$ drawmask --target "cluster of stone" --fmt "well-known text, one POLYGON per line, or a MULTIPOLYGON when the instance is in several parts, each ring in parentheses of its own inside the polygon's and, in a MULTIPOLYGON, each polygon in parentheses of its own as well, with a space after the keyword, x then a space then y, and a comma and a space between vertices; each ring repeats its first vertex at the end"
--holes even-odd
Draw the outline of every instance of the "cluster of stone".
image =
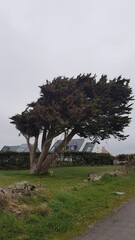
POLYGON ((22 182, 18 182, 13 185, 11 185, 6 188, 1 187, 0 190, 0 197, 4 198, 3 197, 5 196, 6 197, 7 195, 10 196, 8 195, 13 196, 18 196, 16 195, 20 196, 23 195, 27 196, 31 196, 31 195, 35 188, 35 186, 30 184, 26 181, 20 181, 22 182))
POLYGON ((100 181, 98 180, 102 179, 102 177, 106 174, 108 174, 118 176, 126 173, 124 172, 126 171, 113 171, 111 172, 110 170, 109 172, 105 172, 101 174, 88 174, 87 179, 87 181, 93 181, 91 182, 96 181, 100 181))
POLYGON ((97 181, 101 179, 102 177, 102 175, 92 174, 88 174, 87 180, 90 181, 97 181))

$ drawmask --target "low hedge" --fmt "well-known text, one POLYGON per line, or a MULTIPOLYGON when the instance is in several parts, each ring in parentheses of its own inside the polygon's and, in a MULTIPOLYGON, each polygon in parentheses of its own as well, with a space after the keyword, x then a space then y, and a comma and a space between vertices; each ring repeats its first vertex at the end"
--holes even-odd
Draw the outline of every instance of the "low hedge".
MULTIPOLYGON (((114 157, 109 154, 101 153, 97 153, 81 152, 65 152, 64 155, 64 162, 65 160, 71 162, 72 162, 73 165, 92 165, 90 166, 97 165, 112 165, 113 163, 114 157)), ((57 163, 58 159, 56 162, 57 163)))
MULTIPOLYGON (((78 152, 66 152, 58 158, 56 160, 53 166, 63 166, 90 165, 112 165, 114 157, 108 154, 98 153, 78 152)), ((6 170, 13 169, 29 169, 30 167, 30 162, 29 153, 8 152, 0 152, 0 169, 8 169, 6 170)), ((37 157, 38 157, 40 153, 37 153, 37 157)))
POLYGON ((135 154, 121 154, 116 157, 117 159, 120 163, 121 164, 126 164, 124 163, 131 165, 135 165, 135 154))
POLYGON ((0 169, 8 169, 6 170, 11 169, 29 169, 30 165, 29 157, 29 153, 25 153, 9 152, 0 152, 0 169))
MULTIPOLYGON (((8 169, 6 170, 13 169, 29 169, 30 167, 30 162, 29 153, 25 153, 11 152, 0 152, 0 169, 8 169)), ((37 155, 39 154, 38 152, 37 155)))

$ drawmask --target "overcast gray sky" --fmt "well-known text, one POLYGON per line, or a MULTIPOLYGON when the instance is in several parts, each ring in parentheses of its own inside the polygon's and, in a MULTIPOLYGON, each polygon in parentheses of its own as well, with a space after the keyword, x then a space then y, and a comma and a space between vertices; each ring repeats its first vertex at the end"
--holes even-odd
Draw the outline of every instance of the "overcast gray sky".
MULTIPOLYGON (((25 108, 27 103, 37 99, 39 95, 39 90, 38 86, 44 84, 46 79, 51 80, 59 75, 72 76, 82 73, 96 73, 99 78, 101 74, 107 74, 110 79, 120 75, 131 79, 131 84, 134 96, 135 94, 135 0, 0 0, 0 95, 0 149, 5 145, 14 145, 26 142, 22 137, 18 137, 18 132, 10 122, 9 117, 17 113, 21 113, 25 108)), ((124 132, 131 135, 126 141, 119 141, 112 139, 102 143, 112 154, 127 153, 135 153, 135 110, 132 111, 132 121, 130 125, 124 132)))

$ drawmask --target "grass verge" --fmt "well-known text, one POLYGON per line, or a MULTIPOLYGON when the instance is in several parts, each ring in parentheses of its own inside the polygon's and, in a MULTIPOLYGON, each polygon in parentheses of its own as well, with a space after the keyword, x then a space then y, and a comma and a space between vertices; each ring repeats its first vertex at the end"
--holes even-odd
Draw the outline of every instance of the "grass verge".
POLYGON ((53 175, 32 176, 26 171, 0 171, 0 185, 5 186, 20 181, 25 180, 29 182, 42 187, 39 191, 36 191, 32 197, 24 197, 19 200, 18 205, 23 214, 19 215, 14 212, 10 211, 8 207, 0 208, 0 240, 7 240, 12 239, 17 240, 55 240, 68 240, 82 232, 91 224, 102 218, 111 212, 115 208, 117 207, 125 201, 135 196, 135 189, 134 185, 135 181, 135 173, 133 172, 127 175, 117 176, 113 176, 106 174, 100 181, 94 182, 85 182, 88 173, 95 173, 111 171, 115 168, 112 166, 105 166, 103 167, 79 167, 59 168, 53 169, 53 175), (121 191, 126 193, 123 195, 116 195, 115 191, 121 191))

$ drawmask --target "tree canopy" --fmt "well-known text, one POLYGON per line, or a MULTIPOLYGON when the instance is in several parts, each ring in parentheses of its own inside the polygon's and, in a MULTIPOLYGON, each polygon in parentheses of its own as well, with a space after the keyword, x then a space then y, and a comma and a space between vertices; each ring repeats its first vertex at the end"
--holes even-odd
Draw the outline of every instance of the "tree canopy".
POLYGON ((26 109, 20 114, 11 117, 11 123, 15 124, 16 128, 23 134, 27 141, 30 150, 31 166, 31 172, 43 172, 47 171, 50 165, 61 152, 64 148, 64 144, 69 142, 74 135, 77 134, 82 137, 93 137, 97 140, 110 138, 112 135, 120 140, 124 140, 127 136, 124 133, 124 128, 128 126, 131 120, 130 115, 132 109, 132 105, 131 101, 133 100, 132 91, 131 87, 129 86, 130 80, 120 77, 112 79, 114 80, 109 80, 106 75, 102 75, 97 82, 96 75, 88 74, 80 74, 75 78, 59 77, 55 78, 52 82, 46 81, 46 84, 40 86, 40 95, 36 102, 29 103, 26 109), (67 133, 59 147, 48 157, 48 151, 54 138, 64 132, 67 133), (35 159, 35 151, 37 147, 40 133, 42 136, 42 150, 39 159, 35 159), (34 144, 30 144, 30 137, 34 137, 35 141, 34 144))

